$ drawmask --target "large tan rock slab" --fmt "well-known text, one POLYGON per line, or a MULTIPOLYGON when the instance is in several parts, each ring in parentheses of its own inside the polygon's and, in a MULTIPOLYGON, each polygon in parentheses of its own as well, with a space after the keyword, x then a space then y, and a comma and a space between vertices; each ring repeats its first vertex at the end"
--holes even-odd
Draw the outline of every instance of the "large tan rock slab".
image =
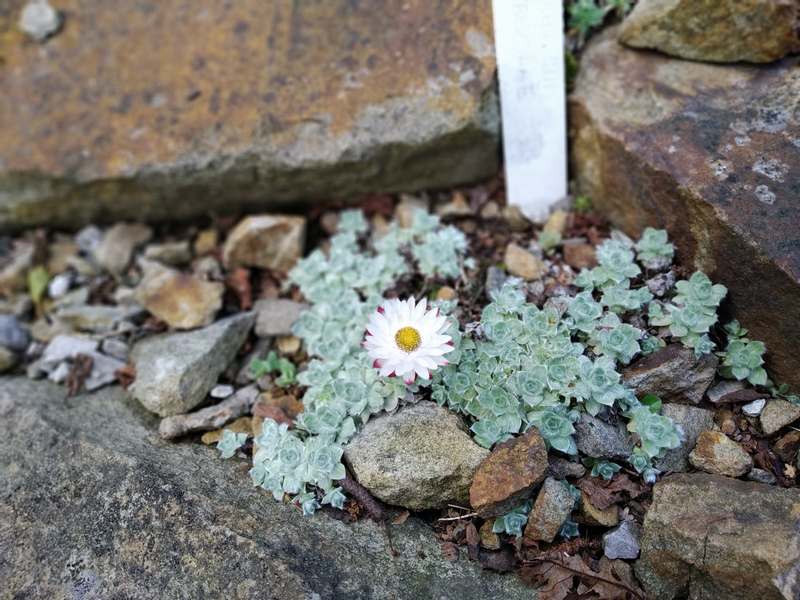
POLYGON ((693 600, 716 598, 731 600, 782 600, 800 597, 800 491, 705 474, 680 474, 667 477, 654 486, 652 504, 645 516, 640 560, 636 564, 636 573, 650 597, 665 600, 688 597, 693 600))
POLYGON ((14 29, 25 0, 8 0, 0 10, 0 222, 3 229, 37 224, 72 225, 92 220, 180 218, 215 211, 336 198, 349 199, 366 192, 416 190, 475 181, 497 172, 499 131, 490 0, 428 2, 420 0, 376 4, 341 0, 319 2, 190 0, 110 2, 103 0, 60 0, 55 7, 65 16, 63 28, 40 45, 14 29))
POLYGON ((631 47, 654 49, 681 58, 712 62, 734 62, 743 61, 757 63, 770 62, 800 50, 800 37, 797 26, 800 15, 800 4, 795 0, 640 0, 624 22, 620 34, 620 40, 631 47))
POLYGON ((800 122, 795 101, 800 94, 800 71, 797 57, 762 67, 712 65, 679 60, 623 47, 616 40, 617 30, 611 29, 588 44, 570 103, 572 137, 572 166, 581 192, 590 195, 596 207, 627 233, 636 236, 647 226, 666 227, 677 246, 678 259, 687 267, 704 270, 713 280, 729 287, 725 311, 739 319, 754 338, 763 340, 768 348, 767 365, 777 381, 800 385, 800 355, 797 351, 797 325, 800 320, 800 204, 797 200, 800 165, 800 122))

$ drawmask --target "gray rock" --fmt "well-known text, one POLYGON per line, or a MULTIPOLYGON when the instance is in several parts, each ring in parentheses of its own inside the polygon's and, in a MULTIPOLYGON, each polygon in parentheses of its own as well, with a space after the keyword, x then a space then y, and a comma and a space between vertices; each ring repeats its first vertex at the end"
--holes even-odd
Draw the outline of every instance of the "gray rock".
POLYGON ((157 335, 143 340, 136 344, 131 354, 136 370, 136 378, 130 389, 132 393, 145 407, 161 416, 168 416, 187 412, 203 401, 210 390, 216 383, 218 377, 231 361, 249 333, 255 318, 254 313, 243 313, 222 320, 204 328, 188 332, 157 335))
POLYGON ((148 226, 136 223, 120 223, 108 229, 100 243, 94 247, 93 254, 98 263, 112 274, 119 275, 128 267, 135 249, 148 241, 152 236, 152 230, 148 226))
POLYGON ((800 418, 800 406, 794 404, 782 399, 775 399, 768 402, 761 414, 760 418, 762 429, 766 435, 770 435, 778 431, 785 426, 790 424, 800 418))
POLYGON ((666 600, 676 598, 742 600, 780 600, 797 598, 800 591, 800 539, 797 532, 797 507, 800 503, 800 488, 784 489, 718 476, 702 474, 676 474, 663 479, 654 486, 652 504, 644 519, 641 557, 635 566, 636 574, 650 597, 666 600))
POLYGON ((12 351, 17 352, 24 352, 30 343, 31 337, 28 331, 19 321, 16 317, 12 315, 0 314, 0 346, 3 346, 12 351))
POLYGON ((307 304, 284 299, 262 299, 255 303, 253 309, 257 313, 255 328, 256 335, 260 337, 291 335, 291 327, 302 312, 308 308, 307 304))
POLYGON ((575 500, 565 483, 549 476, 542 485, 529 515, 524 534, 526 540, 552 542, 563 524, 570 515, 575 504, 575 500))
POLYGON ((431 402, 420 402, 390 415, 386 415, 370 420, 346 447, 344 456, 357 480, 375 496, 387 503, 416 510, 442 507, 449 501, 468 502, 470 485, 477 467, 490 452, 472 441, 461 420, 457 415, 431 402))
POLYGON ((30 0, 24 7, 21 14, 19 22, 19 28, 37 42, 42 42, 52 35, 57 32, 61 24, 61 18, 58 12, 45 0, 30 0))
POLYGON ((96 350, 98 346, 98 342, 87 337, 76 336, 61 334, 55 337, 50 341, 45 349, 39 362, 42 368, 46 371, 55 367, 62 362, 68 359, 72 359, 79 354, 90 354, 96 350))
POLYGON ((747 475, 747 479, 752 481, 769 485, 775 485, 777 482, 777 478, 771 473, 765 470, 757 468, 753 468, 747 475))
POLYGON ((232 385, 226 384, 218 384, 211 389, 209 393, 210 397, 217 399, 223 399, 227 398, 233 394, 235 390, 232 385))
POLYGON ((755 417, 759 416, 762 412, 766 404, 766 399, 760 398, 762 399, 757 399, 742 406, 742 412, 746 415, 751 417, 755 417))
POLYGON ((605 533, 602 538, 604 554, 610 560, 622 559, 630 560, 638 558, 640 551, 640 547, 641 529, 638 524, 631 520, 624 520, 617 527, 605 533))
POLYGON ((117 338, 106 338, 101 343, 100 349, 104 354, 123 361, 127 361, 130 351, 129 345, 125 342, 117 338))
POLYGON ((623 379, 626 384, 635 389, 637 396, 641 397, 647 394, 654 394, 668 402, 688 403, 697 404, 702 400, 704 394, 714 379, 719 359, 713 354, 708 354, 696 359, 693 350, 680 344, 672 344, 637 361, 623 370, 623 379))
POLYGON ((4 598, 124 598, 143 600, 156 598, 321 599, 371 600, 380 598, 481 600, 486 598, 529 599, 536 594, 515 577, 493 574, 466 560, 446 561, 431 527, 414 517, 391 529, 391 543, 382 526, 365 519, 349 525, 321 513, 305 518, 293 507, 274 501, 269 494, 251 485, 244 462, 220 460, 215 449, 198 444, 173 444, 161 441, 156 433, 157 420, 117 387, 66 402, 63 388, 19 378, 0 379, 0 527, 3 551, 0 572, 4 598))
POLYGON ((93 255, 95 250, 103 240, 103 233, 101 229, 94 225, 87 225, 79 230, 75 237, 75 242, 81 251, 88 255, 93 255))
POLYGON ((117 359, 105 355, 98 352, 93 352, 88 355, 92 358, 92 371, 83 384, 85 389, 90 392, 95 391, 105 386, 117 382, 116 372, 124 367, 126 363, 117 359))
POLYGON ((662 414, 672 419, 682 429, 684 434, 679 447, 667 451, 664 457, 656 460, 655 467, 663 471, 682 472, 687 470, 689 466, 688 458, 689 454, 695 446, 699 435, 704 431, 714 428, 714 421, 712 411, 685 405, 675 404, 664 404, 662 414))
POLYGON ((575 441, 580 452, 594 458, 617 459, 624 459, 631 455, 633 448, 633 442, 622 424, 613 425, 583 412, 580 419, 575 425, 575 441))
POLYGON ((740 381, 730 380, 722 380, 707 390, 707 396, 710 402, 718 405, 724 397, 744 389, 745 387, 744 383, 740 381))

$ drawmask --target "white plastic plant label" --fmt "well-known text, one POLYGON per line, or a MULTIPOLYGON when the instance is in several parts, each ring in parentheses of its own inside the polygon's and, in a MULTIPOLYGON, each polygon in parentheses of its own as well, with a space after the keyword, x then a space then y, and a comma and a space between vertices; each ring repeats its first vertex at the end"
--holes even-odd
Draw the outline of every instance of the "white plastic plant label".
POLYGON ((563 41, 563 6, 561 0, 493 0, 495 44, 499 80, 507 195, 509 203, 518 205, 529 218, 540 221, 546 218, 551 207, 567 195, 566 107, 563 41))

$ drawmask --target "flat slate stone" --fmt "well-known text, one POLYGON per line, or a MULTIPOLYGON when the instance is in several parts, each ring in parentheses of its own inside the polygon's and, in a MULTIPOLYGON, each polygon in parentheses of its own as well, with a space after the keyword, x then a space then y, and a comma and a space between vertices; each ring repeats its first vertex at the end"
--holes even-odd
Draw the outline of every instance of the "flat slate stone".
POLYGON ((768 351, 766 364, 777 381, 800 386, 800 355, 797 351, 797 324, 800 320, 800 178, 800 119, 795 102, 800 93, 797 56, 768 66, 712 65, 670 58, 654 53, 625 48, 617 42, 618 29, 610 28, 587 45, 570 103, 571 126, 573 133, 572 162, 580 191, 589 195, 596 207, 629 235, 637 235, 647 226, 666 227, 677 247, 678 258, 683 265, 705 271, 713 280, 729 287, 725 310, 750 330, 750 338, 765 341, 768 351))
POLYGON ((487 598, 532 599, 537 594, 514 576, 488 573, 463 557, 455 562, 446 561, 430 527, 414 517, 391 529, 392 545, 399 555, 393 559, 384 528, 366 519, 350 526, 321 513, 304 518, 297 509, 274 501, 269 494, 251 486, 245 461, 220 459, 215 449, 197 444, 172 444, 159 439, 156 420, 118 388, 65 401, 65 388, 19 378, 0 379, 0 562, 3 598, 153 598, 322 599, 426 598, 480 600, 487 598))
POLYGON ((29 40, 13 26, 26 0, 9 0, 0 11, 0 228, 71 225, 124 218, 151 220, 176 219, 220 210, 253 209, 277 203, 351 197, 362 193, 418 190, 461 184, 493 175, 498 167, 499 124, 490 0, 382 3, 378 9, 370 3, 345 0, 290 2, 192 0, 109 2, 105 0, 60 0, 56 7, 65 16, 64 27, 42 45, 29 40))

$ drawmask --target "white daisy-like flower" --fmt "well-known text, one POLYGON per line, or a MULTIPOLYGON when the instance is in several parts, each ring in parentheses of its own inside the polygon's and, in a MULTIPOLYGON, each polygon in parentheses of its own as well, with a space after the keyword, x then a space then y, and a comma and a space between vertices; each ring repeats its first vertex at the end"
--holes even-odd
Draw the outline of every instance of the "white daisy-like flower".
POLYGON ((404 301, 393 299, 385 301, 370 318, 364 345, 375 367, 379 369, 381 376, 401 376, 406 383, 412 383, 416 376, 426 380, 430 378, 430 371, 449 363, 443 356, 454 349, 451 337, 442 333, 447 327, 447 318, 439 315, 438 309, 427 310, 427 302, 424 298, 417 303, 413 297, 404 301))

